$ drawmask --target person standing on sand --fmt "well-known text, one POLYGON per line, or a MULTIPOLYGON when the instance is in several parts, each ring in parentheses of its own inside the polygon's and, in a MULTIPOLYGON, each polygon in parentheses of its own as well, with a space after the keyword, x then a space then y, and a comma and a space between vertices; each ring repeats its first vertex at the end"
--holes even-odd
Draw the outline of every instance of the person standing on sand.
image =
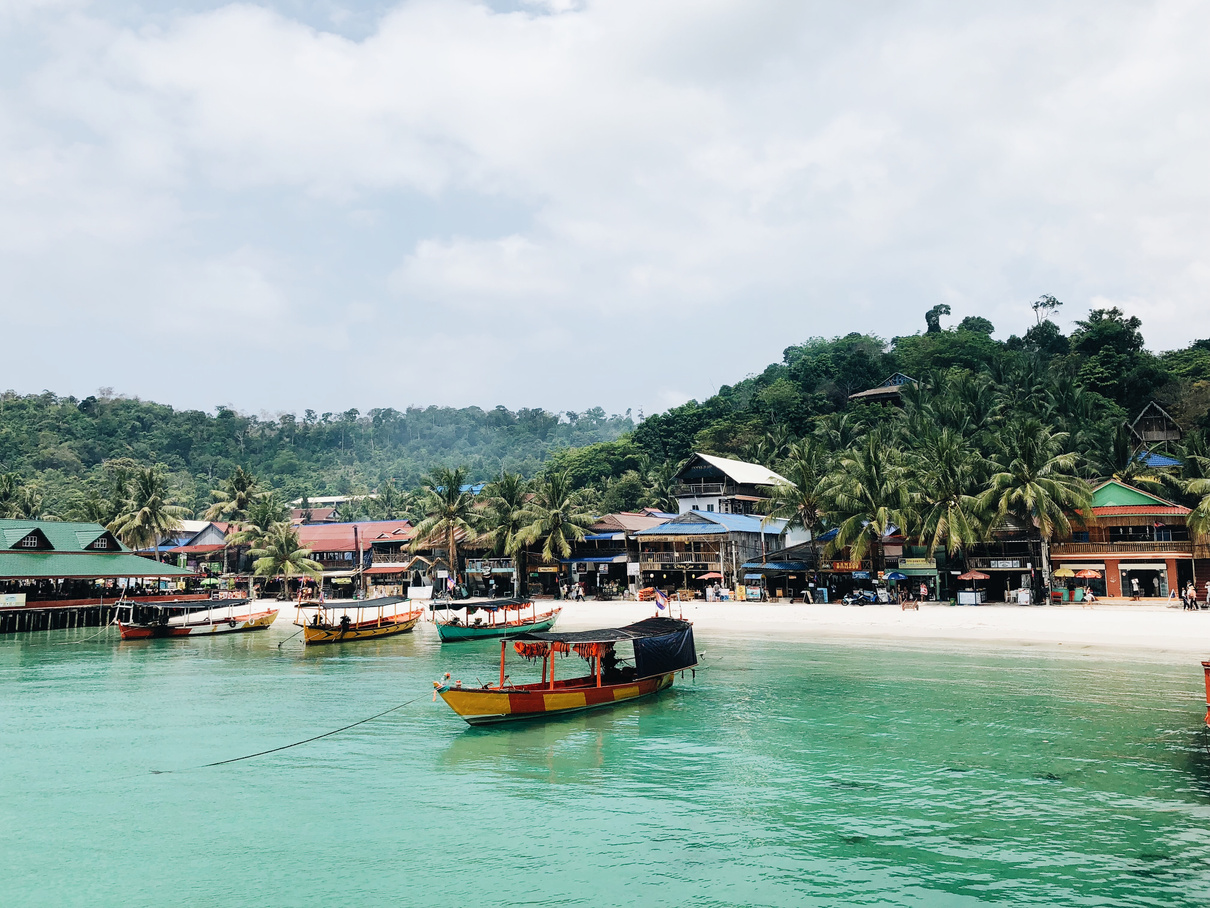
POLYGON ((919 589, 920 597, 920 601, 926 601, 928 593, 928 589, 926 583, 921 582, 919 589))
POLYGON ((1136 601, 1140 599, 1140 585, 1137 577, 1132 577, 1130 582, 1132 595, 1131 597, 1132 601, 1136 601))

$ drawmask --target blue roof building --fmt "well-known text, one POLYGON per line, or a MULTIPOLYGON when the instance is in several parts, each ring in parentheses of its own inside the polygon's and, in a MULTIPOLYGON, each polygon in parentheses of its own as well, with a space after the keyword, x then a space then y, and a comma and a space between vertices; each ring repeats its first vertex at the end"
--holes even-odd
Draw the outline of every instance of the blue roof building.
POLYGON ((640 572, 645 585, 664 589, 697 588, 716 581, 737 585, 742 582, 742 565, 783 546, 786 521, 753 515, 698 511, 690 511, 660 525, 634 534, 639 543, 640 572))

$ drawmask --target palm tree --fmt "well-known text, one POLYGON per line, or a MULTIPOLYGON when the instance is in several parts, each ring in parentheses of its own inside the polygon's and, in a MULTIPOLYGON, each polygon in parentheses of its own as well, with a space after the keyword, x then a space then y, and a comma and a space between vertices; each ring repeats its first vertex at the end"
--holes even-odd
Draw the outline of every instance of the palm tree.
POLYGON ((881 562, 883 537, 896 528, 906 531, 911 519, 912 500, 906 483, 902 452, 892 445, 883 431, 875 431, 868 434, 864 443, 843 453, 834 469, 824 483, 823 496, 828 503, 827 514, 837 526, 837 534, 830 544, 831 550, 836 551, 849 546, 853 560, 862 560, 867 552, 872 550, 877 561, 881 562))
POLYGON ((1141 452, 1135 450, 1135 439, 1126 423, 1119 423, 1097 440, 1098 444, 1087 464, 1089 477, 1111 478, 1127 484, 1144 488, 1157 493, 1164 491, 1165 484, 1162 476, 1147 463, 1141 452))
POLYGON ((675 493, 675 484, 674 477, 678 468, 668 461, 664 461, 646 473, 646 492, 642 500, 645 506, 652 507, 666 513, 676 513, 679 507, 679 501, 675 493))
POLYGON ((438 538, 446 543, 450 572, 456 578, 458 571, 457 536, 459 532, 473 537, 479 518, 474 506, 475 497, 467 488, 467 471, 462 467, 454 469, 438 468, 432 472, 426 483, 422 507, 425 517, 416 527, 416 534, 411 546, 414 551, 431 539, 438 538))
POLYGON ((584 508, 582 493, 573 492, 569 471, 545 476, 536 483, 533 497, 524 510, 525 526, 516 534, 520 544, 528 546, 541 543, 542 559, 548 563, 570 556, 572 543, 582 541, 587 528, 594 522, 594 515, 584 508))
POLYGON ((21 485, 20 477, 17 473, 9 472, 0 475, 0 518, 8 518, 16 516, 16 502, 21 485))
POLYGON ((991 459, 992 477, 980 500, 981 505, 996 521, 1010 515, 1026 526, 1035 525, 1042 541, 1043 571, 1049 575, 1048 543, 1057 535, 1068 535, 1071 531, 1071 521, 1091 512, 1091 491, 1087 483, 1076 474, 1079 461, 1078 455, 1065 450, 1068 433, 1055 432, 1035 419, 1023 419, 1006 426, 998 435, 999 450, 991 459))
POLYGON ((913 476, 919 516, 919 538, 926 545, 930 559, 939 546, 952 555, 983 539, 985 530, 979 498, 984 489, 983 481, 986 475, 983 458, 965 443, 962 437, 948 428, 927 437, 919 452, 913 456, 910 471, 913 476))
POLYGON ((274 491, 261 494, 253 500, 243 521, 238 527, 233 527, 227 537, 228 544, 245 545, 255 548, 261 548, 275 525, 284 522, 288 523, 289 510, 274 491))
POLYGON ((136 549, 156 546, 157 561, 159 540, 181 527, 181 518, 189 516, 189 510, 174 503, 162 472, 156 467, 135 470, 130 489, 130 495, 122 511, 110 524, 108 528, 127 544, 136 549))
POLYGON ((204 513, 203 518, 210 521, 225 521, 238 524, 246 514, 257 493, 258 481, 252 474, 237 466, 220 488, 211 491, 212 504, 204 513))
POLYGON ((818 538, 824 504, 822 489, 828 473, 828 457, 820 441, 807 437, 788 446, 788 455, 781 468, 789 483, 775 485, 768 495, 768 516, 787 520, 786 530, 799 528, 809 531, 816 563, 818 568, 818 538))
POLYGON ((306 575, 317 579, 322 576, 323 566, 310 558, 311 550, 301 546, 298 532, 286 521, 273 524, 262 539, 261 544, 250 551, 250 555, 255 559, 253 566, 254 574, 269 577, 281 575, 283 579, 283 590, 288 596, 288 584, 291 577, 306 575))
POLYGON ((389 479, 380 485, 376 498, 366 500, 377 519, 388 520, 400 519, 404 516, 405 506, 404 496, 400 493, 393 480, 389 479))
POLYGON ((40 489, 35 484, 21 486, 17 491, 9 507, 11 517, 29 520, 54 520, 58 518, 44 510, 44 497, 40 489))
POLYGON ((487 505, 485 516, 486 535, 491 541, 495 552, 509 556, 513 559, 514 582, 514 593, 519 592, 520 570, 519 558, 521 547, 517 537, 524 524, 524 511, 529 491, 528 483, 518 474, 502 471, 498 477, 486 487, 487 505))

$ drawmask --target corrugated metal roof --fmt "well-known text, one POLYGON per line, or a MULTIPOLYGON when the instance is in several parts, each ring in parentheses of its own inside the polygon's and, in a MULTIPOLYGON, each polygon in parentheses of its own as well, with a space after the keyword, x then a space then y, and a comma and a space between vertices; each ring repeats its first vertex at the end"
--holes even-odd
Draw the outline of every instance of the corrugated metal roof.
MULTIPOLYGON (((738 484, 763 485, 792 484, 788 479, 761 465, 696 452, 692 457, 700 459, 722 472, 738 484)), ((693 458, 678 475, 682 475, 693 467, 693 458)))
POLYGON ((1094 507, 1093 512, 1094 517, 1112 516, 1184 516, 1190 514, 1190 509, 1177 505, 1168 506, 1156 505, 1152 506, 1140 505, 1129 505, 1125 506, 1116 506, 1094 507))
MULTIPOLYGON (((108 532, 104 527, 96 523, 56 521, 37 521, 17 519, 1 519, 0 524, 0 533, 8 541, 9 548, 34 529, 41 531, 56 552, 83 552, 87 546, 108 532)), ((131 551, 115 539, 109 549, 110 553, 117 551, 126 552, 131 551)))
POLYGON ((192 576, 193 572, 172 565, 159 563, 130 553, 111 553, 105 554, 44 552, 0 552, 0 579, 25 579, 42 578, 65 579, 70 578, 89 579, 131 577, 167 577, 192 576))
POLYGON ((765 520, 759 516, 726 514, 715 512, 691 511, 660 525, 638 532, 635 536, 672 535, 693 535, 732 532, 763 533, 779 536, 786 524, 786 520, 773 518, 765 520))

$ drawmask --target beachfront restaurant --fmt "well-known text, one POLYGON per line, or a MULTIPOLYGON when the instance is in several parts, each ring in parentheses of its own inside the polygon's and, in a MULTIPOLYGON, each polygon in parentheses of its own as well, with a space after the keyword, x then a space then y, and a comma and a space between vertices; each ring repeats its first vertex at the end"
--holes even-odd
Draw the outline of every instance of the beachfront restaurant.
MULTIPOLYGON (((34 605, 44 608, 67 608, 98 604, 102 599, 111 601, 123 595, 149 598, 170 595, 179 598, 187 594, 186 582, 197 576, 189 570, 141 557, 125 546, 101 524, 0 519, 0 610, 19 609, 34 605)), ((193 594, 201 598, 207 594, 199 591, 193 594)))
POLYGON ((699 511, 688 511, 660 525, 635 533, 639 546, 639 563, 643 585, 670 592, 684 590, 701 593, 708 584, 718 583, 735 588, 744 583, 742 564, 763 559, 768 552, 780 549, 783 545, 785 521, 749 515, 699 511))
POLYGON ((1186 521, 1191 510, 1161 497, 1117 480, 1108 480, 1095 487, 1092 497, 1092 519, 1083 527, 1075 527, 1069 539, 1052 543, 1050 551, 1053 591, 1062 599, 1076 599, 1086 584, 1098 595, 1114 598, 1133 597, 1136 581, 1139 596, 1145 598, 1166 598, 1172 590, 1178 591, 1194 580, 1194 552, 1186 521))

